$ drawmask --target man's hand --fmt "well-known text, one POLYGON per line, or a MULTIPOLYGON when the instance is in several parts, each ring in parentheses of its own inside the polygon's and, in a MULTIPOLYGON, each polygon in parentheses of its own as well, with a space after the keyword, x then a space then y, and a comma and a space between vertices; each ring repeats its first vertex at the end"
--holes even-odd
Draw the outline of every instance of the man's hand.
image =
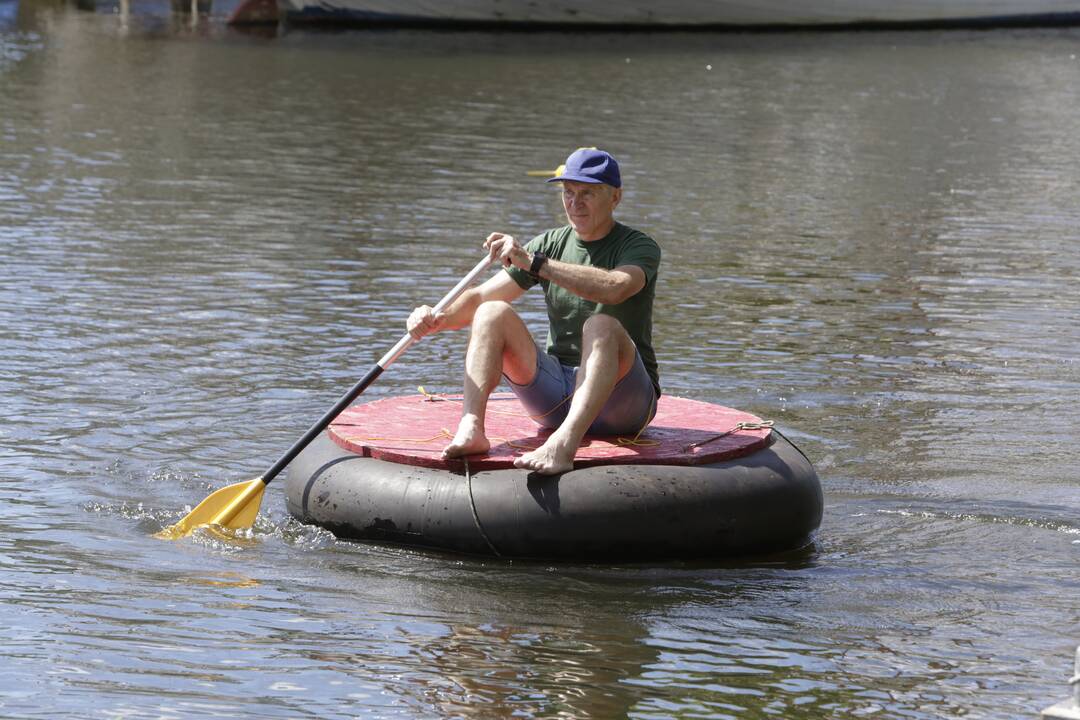
POLYGON ((532 261, 532 255, 519 244, 513 236, 498 232, 494 232, 489 235, 484 243, 484 248, 488 250, 493 261, 497 261, 506 267, 514 266, 526 271, 530 268, 532 261))
POLYGON ((418 340, 427 335, 435 333, 443 329, 447 317, 445 312, 434 313, 433 308, 426 305, 415 308, 407 320, 407 331, 414 338, 418 340))

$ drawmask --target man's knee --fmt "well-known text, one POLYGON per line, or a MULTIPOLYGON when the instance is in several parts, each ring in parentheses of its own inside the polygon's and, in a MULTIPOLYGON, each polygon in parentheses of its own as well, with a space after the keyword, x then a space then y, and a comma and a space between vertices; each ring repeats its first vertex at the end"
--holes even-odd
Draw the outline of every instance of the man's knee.
POLYGON ((482 303, 477 309, 473 318, 473 326, 488 326, 502 322, 507 318, 515 314, 510 304, 504 301, 495 300, 482 303))
POLYGON ((585 321, 582 332, 584 341, 594 340, 619 342, 623 340, 630 341, 628 334, 620 321, 612 316, 600 314, 594 314, 585 321))
POLYGON ((618 366, 618 377, 623 378, 633 365, 637 351, 636 346, 619 320, 610 316, 597 314, 587 319, 583 327, 582 348, 584 360, 584 353, 596 351, 606 354, 610 353, 617 358, 618 366))

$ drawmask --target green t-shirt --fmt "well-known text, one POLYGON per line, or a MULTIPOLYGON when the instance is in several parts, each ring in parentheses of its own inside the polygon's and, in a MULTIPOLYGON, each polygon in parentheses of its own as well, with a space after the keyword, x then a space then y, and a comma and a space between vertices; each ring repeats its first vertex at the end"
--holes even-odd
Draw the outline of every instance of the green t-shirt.
MULTIPOLYGON (((588 301, 545 279, 539 280, 545 294, 549 325, 546 351, 565 365, 579 366, 581 359, 581 339, 584 322, 594 313, 601 313, 618 319, 636 345, 648 373, 659 394, 660 390, 657 362, 652 345, 652 311, 661 252, 657 243, 646 234, 616 222, 611 232, 601 240, 583 242, 570 225, 548 231, 534 238, 524 246, 530 252, 540 251, 551 259, 610 270, 620 266, 635 265, 644 271, 646 282, 644 289, 618 305, 607 305, 588 301)), ((527 272, 515 267, 505 269, 520 287, 527 289, 538 283, 527 272)))

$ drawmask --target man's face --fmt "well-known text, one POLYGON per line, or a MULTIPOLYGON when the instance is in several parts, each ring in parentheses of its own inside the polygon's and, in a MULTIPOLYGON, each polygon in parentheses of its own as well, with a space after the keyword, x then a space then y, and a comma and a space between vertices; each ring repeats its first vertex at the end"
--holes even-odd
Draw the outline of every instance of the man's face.
POLYGON ((613 213, 621 198, 621 190, 605 184, 594 184, 571 181, 564 181, 562 194, 565 213, 569 223, 583 240, 594 240, 602 238, 610 231, 613 220, 613 213))

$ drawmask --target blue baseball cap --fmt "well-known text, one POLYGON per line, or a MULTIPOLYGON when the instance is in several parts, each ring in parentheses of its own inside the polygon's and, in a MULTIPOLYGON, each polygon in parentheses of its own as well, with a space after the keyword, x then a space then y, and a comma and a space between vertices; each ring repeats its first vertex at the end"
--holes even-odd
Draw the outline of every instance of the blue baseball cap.
POLYGON ((621 187, 621 178, 618 164, 614 157, 605 151, 592 148, 582 148, 572 153, 567 159, 562 171, 546 182, 572 181, 596 184, 606 184, 617 188, 621 187))

